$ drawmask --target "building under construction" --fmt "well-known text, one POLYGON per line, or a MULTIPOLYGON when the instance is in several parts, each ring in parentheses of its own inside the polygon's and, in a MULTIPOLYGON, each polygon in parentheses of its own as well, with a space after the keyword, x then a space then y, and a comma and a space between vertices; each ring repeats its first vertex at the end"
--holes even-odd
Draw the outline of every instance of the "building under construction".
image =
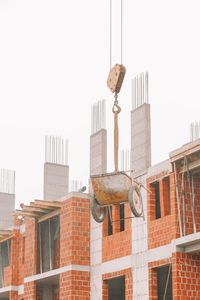
MULTIPOLYGON (((147 75, 141 75, 133 80, 133 105, 131 113, 131 139, 130 166, 126 162, 124 168, 134 170, 133 175, 134 179, 143 186, 141 190, 143 206, 143 216, 138 218, 133 216, 129 204, 125 203, 111 206, 103 222, 99 223, 94 220, 90 212, 91 186, 88 194, 79 191, 69 192, 69 169, 67 159, 66 146, 63 140, 51 138, 46 138, 46 160, 44 166, 44 200, 35 200, 27 205, 22 205, 21 209, 14 211, 15 202, 14 191, 14 173, 2 174, 2 178, 9 177, 7 186, 3 181, 2 186, 12 187, 1 189, 0 197, 0 207, 1 211, 0 224, 0 299, 28 299, 32 300, 47 299, 111 300, 172 299, 200 299, 200 139, 192 138, 191 142, 171 152, 166 160, 151 167, 151 148, 150 105, 148 101, 148 92, 147 75)), ((92 112, 92 127, 90 139, 90 175, 107 174, 107 131, 104 126, 105 110, 102 105, 100 110, 95 105, 92 112)))

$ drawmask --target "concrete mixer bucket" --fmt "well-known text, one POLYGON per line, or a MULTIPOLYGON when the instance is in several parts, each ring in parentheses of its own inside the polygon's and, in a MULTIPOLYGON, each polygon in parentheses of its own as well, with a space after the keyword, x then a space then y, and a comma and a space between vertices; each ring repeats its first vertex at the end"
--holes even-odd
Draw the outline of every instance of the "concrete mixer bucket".
POLYGON ((91 179, 93 191, 93 196, 91 197, 91 201, 90 206, 93 217, 97 222, 101 223, 105 219, 106 211, 106 207, 113 205, 117 205, 128 202, 130 206, 132 212, 135 217, 139 217, 142 215, 143 211, 142 199, 139 186, 133 183, 132 179, 126 172, 115 172, 99 175, 95 175, 91 176, 91 179))

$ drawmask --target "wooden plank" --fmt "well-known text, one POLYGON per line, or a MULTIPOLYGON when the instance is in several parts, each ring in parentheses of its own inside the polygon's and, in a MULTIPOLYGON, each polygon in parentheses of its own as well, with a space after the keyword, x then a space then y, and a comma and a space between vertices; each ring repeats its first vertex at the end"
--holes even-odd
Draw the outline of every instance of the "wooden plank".
POLYGON ((12 234, 10 235, 9 235, 1 239, 0 238, 0 243, 4 243, 3 242, 8 240, 14 237, 15 235, 16 234, 12 234))
POLYGON ((36 215, 40 216, 45 213, 42 212, 32 211, 24 209, 23 208, 22 212, 29 213, 38 214, 36 215))
POLYGON ((37 218, 41 216, 36 213, 26 212, 22 210, 15 210, 13 213, 13 215, 20 216, 34 217, 37 218))
POLYGON ((53 216, 59 215, 61 210, 59 209, 58 209, 54 210, 54 211, 47 214, 43 216, 38 219, 38 223, 42 222, 49 219, 50 218, 55 217, 53 216))
POLYGON ((13 232, 10 230, 6 230, 0 229, 0 235, 3 236, 11 234, 13 232))
POLYGON ((35 202, 31 202, 30 205, 30 207, 34 207, 44 209, 48 211, 50 211, 54 209, 55 208, 51 206, 51 207, 47 205, 36 204, 35 202))
POLYGON ((49 210, 36 207, 26 206, 26 205, 23 207, 25 211, 42 213, 48 213, 49 211, 49 210))
POLYGON ((34 202, 42 205, 47 205, 51 207, 59 207, 57 208, 61 207, 62 204, 60 203, 62 202, 54 201, 50 202, 52 201, 38 200, 34 200, 34 202))

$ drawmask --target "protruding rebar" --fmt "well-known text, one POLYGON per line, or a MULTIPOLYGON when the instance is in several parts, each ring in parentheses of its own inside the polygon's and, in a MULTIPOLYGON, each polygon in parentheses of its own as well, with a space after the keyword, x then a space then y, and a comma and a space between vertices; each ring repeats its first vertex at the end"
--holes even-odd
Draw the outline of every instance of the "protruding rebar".
POLYGON ((106 109, 105 100, 101 100, 92 105, 91 110, 91 131, 93 135, 95 133, 102 129, 105 129, 106 127, 106 109))
POLYGON ((142 73, 136 76, 132 81, 132 109, 135 109, 140 106, 144 104, 149 102, 149 98, 148 85, 149 87, 148 80, 149 82, 148 72, 144 73, 142 73))
POLYGON ((200 138, 200 122, 194 121, 196 122, 191 123, 190 126, 190 139, 191 143, 193 141, 195 141, 195 140, 200 138))
POLYGON ((59 136, 46 136, 45 139, 45 162, 47 162, 64 165, 68 165, 68 140, 63 139, 59 136))
POLYGON ((15 194, 15 171, 13 170, 1 169, 0 172, 0 192, 5 193, 11 194, 15 194))
POLYGON ((121 150, 121 171, 126 171, 130 170, 130 152, 127 148, 126 150, 121 150))

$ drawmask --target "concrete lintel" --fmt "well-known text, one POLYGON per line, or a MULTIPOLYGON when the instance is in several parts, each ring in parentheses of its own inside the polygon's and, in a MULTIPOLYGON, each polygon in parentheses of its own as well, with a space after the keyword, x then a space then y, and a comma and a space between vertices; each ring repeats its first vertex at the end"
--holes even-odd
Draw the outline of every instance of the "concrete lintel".
POLYGON ((101 274, 104 274, 111 273, 127 269, 132 267, 133 264, 132 261, 133 256, 132 255, 128 255, 130 256, 127 256, 116 259, 106 262, 102 263, 101 268, 101 274))
POLYGON ((165 259, 170 258, 172 255, 173 247, 173 243, 170 243, 170 244, 163 246, 151 249, 147 252, 148 257, 147 259, 148 263, 165 259))
POLYGON ((90 266, 80 265, 69 265, 64 267, 63 267, 39 274, 24 278, 24 283, 26 283, 34 281, 39 281, 43 279, 52 277, 60 274, 63 273, 70 271, 75 271, 90 272, 90 266))
POLYGON ((17 291, 18 293, 18 286, 5 286, 7 287, 0 288, 0 299, 4 299, 5 296, 6 298, 9 297, 9 292, 12 291, 17 291))

